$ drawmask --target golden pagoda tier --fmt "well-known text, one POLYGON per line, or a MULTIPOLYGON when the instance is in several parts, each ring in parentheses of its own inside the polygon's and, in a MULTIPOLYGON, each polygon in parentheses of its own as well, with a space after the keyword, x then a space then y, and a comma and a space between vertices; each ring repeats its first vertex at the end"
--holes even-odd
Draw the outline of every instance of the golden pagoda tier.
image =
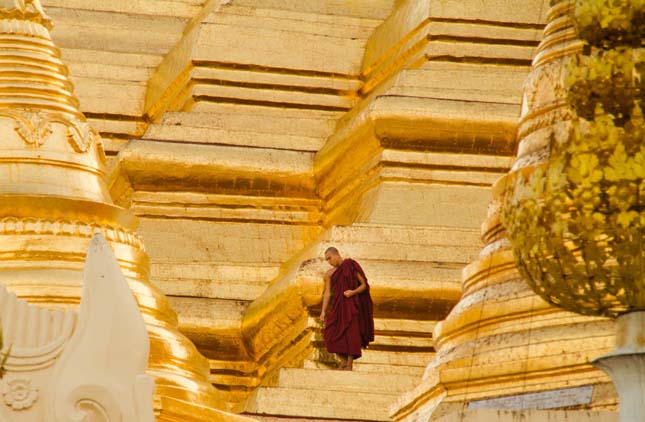
MULTIPOLYGON (((403 395, 392 409, 392 417, 398 421, 425 421, 437 419, 449 414, 474 409, 522 409, 555 408, 603 410, 616 408, 617 397, 608 375, 590 365, 592 360, 609 351, 614 342, 614 321, 604 318, 583 316, 554 307, 535 294, 518 269, 501 220, 501 204, 509 186, 509 176, 505 176, 496 182, 487 216, 482 226, 482 239, 485 245, 478 258, 463 269, 463 296, 447 318, 436 326, 434 333, 437 349, 436 359, 427 368, 422 381, 415 389, 403 395), (540 404, 540 397, 546 397, 550 393, 552 398, 569 395, 567 399, 540 404)), ((566 69, 574 54, 582 50, 583 44, 577 37, 572 18, 575 1, 562 0, 551 2, 543 39, 533 61, 533 68, 525 86, 521 116, 518 128, 518 148, 517 157, 511 171, 529 173, 538 164, 548 161, 551 143, 568 136, 572 114, 566 103, 566 69)))
POLYGON ((221 405, 209 380, 209 364, 191 342, 177 330, 177 318, 164 295, 148 281, 149 263, 142 241, 136 233, 137 220, 130 212, 113 204, 107 187, 106 158, 99 135, 89 125, 81 112, 59 52, 50 37, 51 21, 37 0, 27 1, 2 0, 0 4, 0 142, 0 281, 19 296, 33 303, 55 307, 76 306, 79 302, 85 253, 93 233, 100 232, 109 240, 139 305, 148 329, 151 343, 149 370, 156 382, 155 409, 159 421, 234 420, 238 418, 215 409, 221 405))

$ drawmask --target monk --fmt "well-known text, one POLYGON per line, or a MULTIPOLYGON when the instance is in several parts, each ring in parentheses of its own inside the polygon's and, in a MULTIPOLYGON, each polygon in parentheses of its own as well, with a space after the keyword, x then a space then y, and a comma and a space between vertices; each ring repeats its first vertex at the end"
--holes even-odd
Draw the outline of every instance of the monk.
POLYGON ((328 352, 338 354, 341 363, 338 369, 352 371, 354 360, 362 357, 361 349, 367 347, 370 342, 374 340, 373 305, 366 276, 360 265, 352 259, 343 259, 336 247, 329 247, 325 253, 325 259, 333 267, 324 276, 325 284, 322 307, 320 318, 325 324, 324 331, 324 342, 328 352))

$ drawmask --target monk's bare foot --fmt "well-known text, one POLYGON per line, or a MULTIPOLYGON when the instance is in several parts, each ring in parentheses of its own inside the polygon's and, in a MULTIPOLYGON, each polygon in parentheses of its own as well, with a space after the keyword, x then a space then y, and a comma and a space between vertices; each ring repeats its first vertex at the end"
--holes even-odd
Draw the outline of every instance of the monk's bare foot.
POLYGON ((347 366, 347 361, 342 361, 337 364, 336 370, 346 370, 347 366))
POLYGON ((338 355, 339 364, 338 365, 337 369, 341 370, 345 370, 348 364, 348 359, 345 357, 341 355, 338 355))

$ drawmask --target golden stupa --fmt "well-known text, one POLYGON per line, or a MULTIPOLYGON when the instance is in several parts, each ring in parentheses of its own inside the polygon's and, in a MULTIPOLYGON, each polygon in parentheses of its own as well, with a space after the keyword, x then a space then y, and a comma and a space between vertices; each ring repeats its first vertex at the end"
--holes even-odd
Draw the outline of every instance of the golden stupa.
MULTIPOLYGON (((558 145, 563 144, 573 131, 572 121, 575 114, 568 98, 571 81, 570 74, 573 63, 586 63, 579 57, 586 45, 579 37, 573 20, 582 18, 575 11, 580 2, 566 0, 550 1, 543 38, 533 60, 532 70, 525 85, 517 134, 517 156, 509 172, 494 184, 488 214, 481 227, 484 246, 478 258, 463 269, 463 296, 450 315, 435 328, 438 356, 429 366, 422 382, 412 391, 403 396, 392 410, 394 418, 401 421, 434 420, 450 414, 460 414, 475 409, 510 409, 514 410, 559 409, 587 411, 568 416, 584 418, 591 411, 615 410, 618 405, 617 393, 608 375, 592 365, 592 361, 610 351, 614 341, 614 321, 607 318, 586 316, 556 307, 534 292, 517 265, 503 222, 503 203, 515 183, 545 165, 558 145)), ((532 223, 514 224, 515 236, 530 232, 536 220, 527 208, 532 223)), ((615 413, 597 413, 594 420, 613 420, 615 413)), ((596 5, 591 8, 609 15, 609 7, 596 5)), ((544 259, 552 264, 558 267, 561 262, 552 255, 544 259)), ((563 281, 559 285, 568 292, 574 288, 563 281)), ((524 243, 527 250, 536 247, 534 241, 524 243)), ((550 231, 557 223, 543 228, 550 231)), ((543 418, 561 416, 543 414, 543 418)))
POLYGON ((149 373, 155 377, 158 420, 168 421, 211 420, 227 420, 228 416, 214 409, 220 404, 209 381, 208 363, 189 340, 177 331, 177 318, 163 294, 149 282, 149 262, 140 237, 136 234, 137 220, 130 212, 113 204, 107 186, 106 157, 100 137, 88 124, 73 93, 67 70, 49 34, 53 24, 37 0, 29 1, 3 0, 0 4, 0 128, 2 135, 0 150, 0 280, 19 296, 33 303, 60 307, 77 305, 79 301, 84 254, 92 235, 99 231, 109 240, 134 293, 147 325, 151 341, 149 373))

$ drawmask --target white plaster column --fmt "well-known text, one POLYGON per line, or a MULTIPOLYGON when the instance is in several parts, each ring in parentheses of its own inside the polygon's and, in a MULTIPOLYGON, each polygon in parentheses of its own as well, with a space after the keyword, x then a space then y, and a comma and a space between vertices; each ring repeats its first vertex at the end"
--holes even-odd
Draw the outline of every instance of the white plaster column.
POLYGON ((641 422, 645 420, 645 312, 632 312, 619 316, 616 321, 617 325, 616 346, 614 350, 608 354, 593 360, 593 365, 608 373, 615 385, 619 395, 620 401, 619 411, 620 415, 620 422, 641 422))

